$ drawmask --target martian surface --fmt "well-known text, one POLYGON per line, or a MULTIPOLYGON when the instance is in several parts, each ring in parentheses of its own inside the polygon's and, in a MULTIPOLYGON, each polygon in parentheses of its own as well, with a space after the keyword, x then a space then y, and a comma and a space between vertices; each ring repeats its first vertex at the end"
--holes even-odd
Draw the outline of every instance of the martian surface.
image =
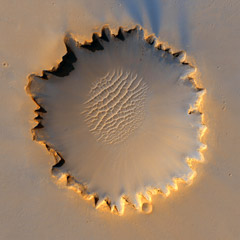
POLYGON ((0 0, 0 78, 1 82, 0 95, 1 122, 0 127, 1 164, 0 171, 0 239, 157 239, 176 240, 187 239, 240 240, 239 224, 240 220, 240 176, 239 145, 240 139, 239 114, 240 90, 239 46, 240 32, 240 3, 236 0, 179 0, 138 0, 76 0, 10 1, 0 0))

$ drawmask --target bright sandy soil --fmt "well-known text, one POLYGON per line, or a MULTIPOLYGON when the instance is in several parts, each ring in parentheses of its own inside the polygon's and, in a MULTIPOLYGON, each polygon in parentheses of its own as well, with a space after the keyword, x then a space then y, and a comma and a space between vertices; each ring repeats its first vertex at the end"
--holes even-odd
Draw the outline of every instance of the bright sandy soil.
POLYGON ((60 1, 34 0, 14 1, 0 0, 0 107, 1 111, 0 134, 0 197, 0 239, 128 239, 150 239, 179 240, 183 239, 206 240, 240 240, 240 190, 240 163, 239 159, 240 123, 239 105, 240 97, 240 58, 239 49, 240 27, 240 4, 238 0, 186 0, 178 1, 150 0, 112 1, 108 0, 82 1, 60 1), (27 76, 31 73, 41 74, 41 69, 50 69, 60 61, 65 52, 63 41, 64 35, 69 32, 75 34, 80 41, 90 40, 93 32, 98 31, 106 24, 116 31, 118 27, 131 28, 139 24, 149 33, 153 33, 176 50, 185 50, 188 55, 188 61, 193 63, 198 69, 197 83, 207 90, 201 109, 204 114, 204 123, 208 128, 203 139, 208 148, 204 152, 205 163, 194 164, 197 174, 191 186, 183 184, 179 186, 179 190, 171 193, 166 199, 160 195, 153 197, 153 210, 151 214, 142 214, 128 207, 124 216, 118 216, 106 211, 96 210, 91 202, 86 201, 72 191, 57 186, 49 171, 54 161, 44 147, 32 141, 31 129, 35 124, 33 120, 35 104, 26 93, 27 76))

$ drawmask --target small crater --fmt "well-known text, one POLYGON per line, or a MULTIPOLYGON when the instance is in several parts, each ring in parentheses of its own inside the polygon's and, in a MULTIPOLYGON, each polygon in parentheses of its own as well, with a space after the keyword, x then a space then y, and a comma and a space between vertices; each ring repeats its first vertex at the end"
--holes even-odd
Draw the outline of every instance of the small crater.
POLYGON ((8 63, 4 61, 2 64, 3 67, 5 68, 9 67, 9 64, 8 63))
POLYGON ((144 212, 146 214, 150 214, 152 211, 152 205, 153 204, 149 203, 146 202, 142 204, 142 212, 144 212))

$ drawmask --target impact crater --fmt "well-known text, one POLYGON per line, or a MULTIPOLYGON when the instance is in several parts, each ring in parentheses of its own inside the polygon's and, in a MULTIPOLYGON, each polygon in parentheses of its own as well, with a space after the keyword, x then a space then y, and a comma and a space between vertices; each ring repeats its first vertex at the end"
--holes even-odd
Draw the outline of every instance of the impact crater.
POLYGON ((34 140, 45 145, 47 149, 55 158, 55 162, 52 168, 52 173, 58 182, 79 193, 86 199, 93 199, 97 209, 104 205, 114 212, 122 214, 127 203, 142 212, 148 213, 152 211, 152 194, 161 193, 166 197, 172 189, 176 189, 179 181, 190 183, 196 174, 192 166, 192 161, 203 161, 202 151, 206 146, 200 141, 206 129, 202 122, 202 114, 200 110, 201 100, 205 90, 198 87, 193 77, 197 69, 186 61, 186 55, 184 51, 173 52, 152 35, 147 37, 143 29, 138 26, 132 29, 125 30, 121 27, 114 35, 108 27, 103 27, 101 33, 94 33, 91 42, 79 43, 74 35, 66 35, 65 42, 67 52, 57 67, 43 71, 41 76, 33 74, 29 76, 29 80, 26 90, 38 107, 35 111, 37 124, 32 130, 34 140))

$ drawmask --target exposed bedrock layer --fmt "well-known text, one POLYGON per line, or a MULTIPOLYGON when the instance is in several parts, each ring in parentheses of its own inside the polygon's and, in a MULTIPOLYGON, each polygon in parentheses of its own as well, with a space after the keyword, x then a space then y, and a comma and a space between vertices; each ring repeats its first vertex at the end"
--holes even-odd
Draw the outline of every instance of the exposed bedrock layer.
POLYGON ((105 202, 113 211, 123 212, 124 202, 130 202, 135 207, 147 213, 151 212, 151 194, 157 192, 168 193, 170 186, 176 184, 176 179, 187 181, 195 174, 188 163, 193 159, 202 160, 200 138, 202 126, 202 116, 198 109, 203 91, 197 87, 192 77, 196 69, 185 61, 186 54, 182 52, 171 53, 171 49, 166 49, 152 36, 144 37, 144 31, 139 27, 125 31, 121 27, 117 35, 113 35, 108 28, 104 26, 101 35, 94 33, 92 42, 81 44, 76 41, 73 36, 67 36, 65 40, 67 52, 59 66, 49 71, 43 71, 42 76, 30 75, 27 90, 38 106, 36 119, 37 125, 33 130, 34 139, 46 145, 47 149, 56 157, 56 163, 53 167, 53 173, 60 180, 65 179, 67 186, 79 192, 87 198, 95 197, 96 207, 105 202))

